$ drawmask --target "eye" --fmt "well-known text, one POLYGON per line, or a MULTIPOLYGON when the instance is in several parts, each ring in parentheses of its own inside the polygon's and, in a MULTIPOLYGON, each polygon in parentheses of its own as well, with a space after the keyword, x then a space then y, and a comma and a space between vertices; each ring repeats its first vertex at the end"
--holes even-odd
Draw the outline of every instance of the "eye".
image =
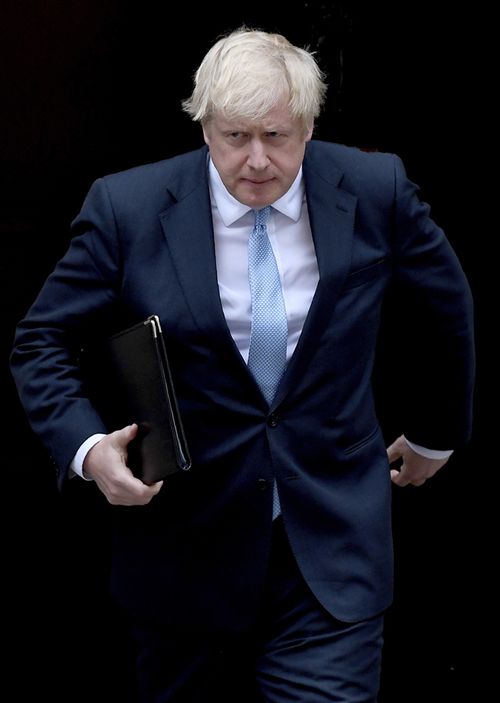
POLYGON ((270 130, 265 133, 265 138, 270 141, 274 142, 278 142, 280 144, 285 141, 287 137, 287 133, 282 131, 274 130, 270 130))
POLYGON ((242 141, 246 136, 246 134, 242 132, 236 131, 231 131, 226 134, 227 138, 233 141, 242 141))

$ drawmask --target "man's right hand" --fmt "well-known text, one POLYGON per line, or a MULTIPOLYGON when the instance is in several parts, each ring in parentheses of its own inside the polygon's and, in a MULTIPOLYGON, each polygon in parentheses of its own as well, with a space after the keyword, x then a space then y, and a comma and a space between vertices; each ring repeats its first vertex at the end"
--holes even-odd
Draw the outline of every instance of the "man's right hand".
POLYGON ((128 452, 127 448, 129 443, 137 434, 138 426, 134 424, 109 434, 103 438, 90 449, 83 462, 83 470, 85 476, 95 481, 98 487, 105 496, 110 504, 127 506, 142 505, 147 505, 161 489, 163 481, 158 482, 150 486, 146 485, 139 479, 135 477, 127 465, 128 452))

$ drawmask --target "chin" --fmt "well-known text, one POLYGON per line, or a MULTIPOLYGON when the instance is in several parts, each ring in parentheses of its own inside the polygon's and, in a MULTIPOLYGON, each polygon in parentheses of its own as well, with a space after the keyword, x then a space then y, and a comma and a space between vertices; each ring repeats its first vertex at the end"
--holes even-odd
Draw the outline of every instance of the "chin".
POLYGON ((257 193, 253 192, 249 193, 248 191, 238 195, 237 199, 244 204, 250 207, 255 209, 259 209, 271 204, 273 202, 278 199, 279 196, 269 193, 257 193))

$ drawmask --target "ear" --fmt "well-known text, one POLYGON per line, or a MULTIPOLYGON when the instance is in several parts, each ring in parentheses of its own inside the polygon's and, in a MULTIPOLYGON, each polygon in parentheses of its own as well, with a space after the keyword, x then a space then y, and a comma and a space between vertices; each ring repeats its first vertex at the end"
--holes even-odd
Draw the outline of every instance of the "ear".
POLYGON ((203 124, 202 127, 204 139, 206 145, 209 146, 210 140, 209 132, 209 128, 208 124, 203 124))
POLYGON ((313 132, 313 127, 311 127, 306 133, 304 142, 307 142, 311 140, 313 132))

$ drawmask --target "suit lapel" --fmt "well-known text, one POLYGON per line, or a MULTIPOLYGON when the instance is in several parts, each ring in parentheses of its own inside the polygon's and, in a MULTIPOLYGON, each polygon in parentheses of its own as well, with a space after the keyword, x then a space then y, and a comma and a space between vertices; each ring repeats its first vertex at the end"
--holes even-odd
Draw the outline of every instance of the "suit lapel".
POLYGON ((339 187, 343 174, 330 159, 317 159, 311 153, 316 146, 313 142, 307 150, 303 168, 309 217, 318 264, 320 279, 296 348, 290 360, 276 395, 273 405, 279 404, 296 383, 297 374, 304 376, 319 339, 324 329, 328 325, 339 294, 350 267, 357 198, 339 187))
POLYGON ((213 229, 206 162, 208 151, 204 148, 198 152, 199 156, 192 166, 176 176, 168 185, 168 206, 159 216, 173 264, 188 305, 195 321, 210 337, 214 346, 224 350, 225 354, 232 349, 234 358, 246 371, 246 366, 229 331, 222 307, 218 286, 213 229))

